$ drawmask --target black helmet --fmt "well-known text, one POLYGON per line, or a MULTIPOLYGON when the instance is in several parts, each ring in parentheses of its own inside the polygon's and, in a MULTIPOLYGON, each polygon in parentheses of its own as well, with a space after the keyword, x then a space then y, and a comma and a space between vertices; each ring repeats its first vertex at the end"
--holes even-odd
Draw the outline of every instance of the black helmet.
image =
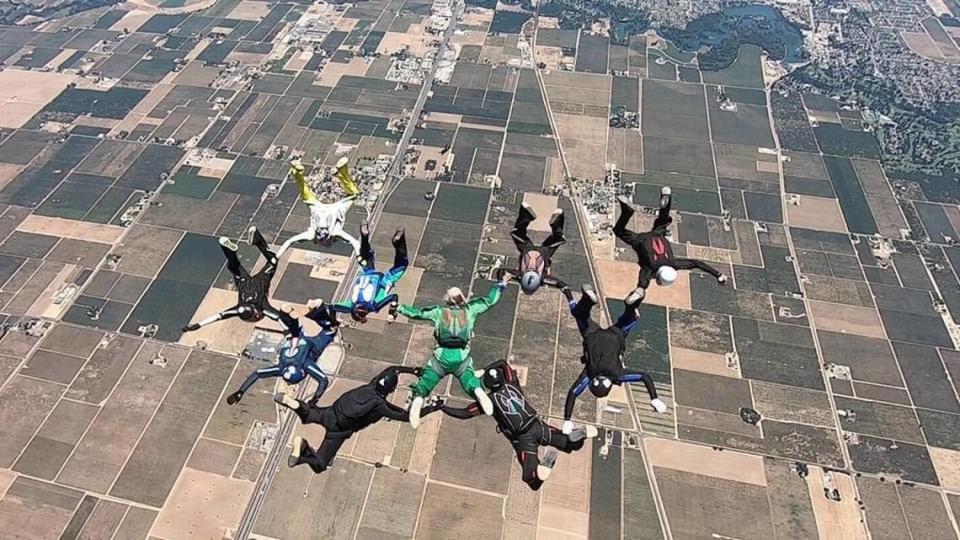
POLYGON ((395 390, 398 384, 398 378, 395 371, 391 370, 387 374, 376 381, 376 390, 377 394, 383 397, 387 396, 395 390))
POLYGON ((484 370, 483 378, 482 380, 485 387, 493 391, 497 390, 503 386, 504 382, 504 377, 502 371, 495 368, 484 370))
POLYGON ((600 398, 606 397, 610 392, 613 385, 611 379, 605 376, 599 376, 592 378, 590 384, 590 391, 595 397, 600 398))

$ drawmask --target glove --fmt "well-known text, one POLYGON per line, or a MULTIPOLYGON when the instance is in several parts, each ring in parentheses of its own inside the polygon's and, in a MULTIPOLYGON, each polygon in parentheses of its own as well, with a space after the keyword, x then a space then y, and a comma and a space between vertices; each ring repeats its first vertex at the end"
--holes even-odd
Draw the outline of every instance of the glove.
POLYGON ((650 403, 654 410, 658 413, 665 413, 667 410, 667 405, 663 401, 658 398, 654 398, 650 403))
POLYGON ((728 278, 725 275, 721 274, 717 279, 718 283, 719 283, 722 285, 723 285, 727 282, 728 278))
POLYGON ((422 376, 423 372, 423 368, 421 367, 416 367, 414 368, 413 369, 413 375, 417 376, 418 377, 422 376))
POLYGON ((562 432, 564 435, 568 435, 572 433, 573 429, 573 422, 570 420, 565 420, 562 425, 562 432))

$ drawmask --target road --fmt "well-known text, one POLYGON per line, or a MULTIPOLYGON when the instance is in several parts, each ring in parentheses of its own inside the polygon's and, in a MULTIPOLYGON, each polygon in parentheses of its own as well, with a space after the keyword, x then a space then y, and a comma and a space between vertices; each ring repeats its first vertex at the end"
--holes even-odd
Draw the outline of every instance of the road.
MULTIPOLYGON (((444 34, 435 59, 430 71, 426 76, 418 98, 411 112, 410 119, 397 145, 395 156, 388 169, 382 196, 378 200, 368 219, 373 229, 376 225, 385 204, 396 187, 402 180, 400 169, 404 163, 407 149, 432 86, 441 59, 455 31, 459 17, 464 5, 459 3, 453 6, 454 12, 450 25, 444 34)), ((258 477, 252 496, 242 517, 234 538, 238 540, 245 540, 249 538, 286 449, 286 442, 294 429, 295 415, 288 414, 281 425, 276 437, 276 441, 265 460, 265 464, 258 477)), ((353 280, 357 267, 354 261, 336 292, 337 299, 343 297, 353 280)), ((300 388, 300 398, 305 391, 305 385, 300 388)))

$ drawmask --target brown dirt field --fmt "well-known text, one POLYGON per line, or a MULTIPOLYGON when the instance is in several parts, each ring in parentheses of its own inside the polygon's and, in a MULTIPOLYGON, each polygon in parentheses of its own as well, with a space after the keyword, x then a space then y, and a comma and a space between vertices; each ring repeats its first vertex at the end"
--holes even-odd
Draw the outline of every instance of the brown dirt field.
POLYGON ((22 166, 4 163, 0 163, 0 190, 1 190, 20 173, 23 168, 22 166))
POLYGON ((269 13, 270 9, 270 4, 266 2, 244 0, 233 9, 228 16, 228 18, 255 21, 259 21, 269 13))
POLYGON ((2 497, 16 478, 16 474, 12 472, 6 470, 0 469, 0 497, 2 497))
POLYGON ((363 57, 352 57, 348 63, 344 64, 332 62, 328 62, 324 67, 320 75, 314 83, 315 85, 335 87, 342 76, 347 75, 362 77, 368 68, 368 63, 363 57))
POLYGON ((938 46, 928 34, 924 32, 901 32, 901 36, 911 51, 923 57, 935 60, 943 61, 944 57, 938 46))
POLYGON ((639 131, 624 129, 609 128, 608 135, 607 162, 614 164, 622 171, 641 174, 643 171, 642 138, 639 131))
POLYGON ((887 339, 879 317, 875 309, 844 305, 810 300, 809 305, 810 313, 818 329, 847 333, 878 338, 887 339))
POLYGON ((486 33, 473 30, 468 30, 462 33, 452 35, 451 42, 455 45, 472 45, 483 46, 486 39, 486 33))
MULTIPOLYGON (((354 29, 359 21, 356 19, 343 17, 336 21, 335 29, 341 31, 348 32, 348 33, 354 29)), ((313 6, 307 10, 312 13, 313 6)), ((318 10, 319 13, 323 10, 318 10)))
POLYGON ((131 110, 131 114, 147 115, 160 103, 173 88, 173 85, 159 84, 152 88, 150 92, 131 110))
POLYGON ((840 493, 841 501, 835 502, 824 498, 822 468, 815 466, 810 466, 807 482, 820 538, 822 540, 848 540, 865 538, 864 530, 860 523, 860 516, 853 481, 850 476, 843 474, 834 474, 833 478, 840 493))
POLYGON ((416 432, 413 449, 411 453, 409 470, 415 472, 422 474, 428 474, 431 468, 438 440, 441 422, 444 415, 440 414, 435 414, 423 418, 416 432))
POLYGON ((268 55, 256 53, 246 53, 234 51, 229 54, 225 60, 225 62, 238 62, 242 65, 257 66, 261 65, 266 59, 268 55))
POLYGON ((295 71, 301 71, 307 64, 313 56, 313 52, 309 51, 304 51, 299 54, 295 54, 288 62, 285 66, 285 69, 295 71))
POLYGON ((757 168, 758 172, 779 173, 779 164, 775 162, 761 161, 757 161, 757 168))
POLYGON ((80 116, 74 121, 74 125, 80 126, 84 126, 113 129, 120 121, 115 119, 111 119, 88 116, 80 116))
POLYGON ((597 272, 599 283, 603 291, 604 296, 623 298, 635 288, 637 267, 636 263, 625 261, 617 261, 609 259, 596 259, 597 272))
POLYGON ((537 22, 538 28, 542 29, 545 28, 551 29, 554 28, 559 28, 559 19, 555 17, 540 16, 537 22))
POLYGON ((162 538, 186 538, 192 536, 198 538, 219 538, 226 537, 229 529, 235 528, 238 524, 253 490, 253 484, 240 480, 225 478, 221 476, 188 468, 184 468, 151 531, 151 535, 162 538))
POLYGON ((552 71, 544 73, 544 84, 550 86, 555 86, 581 89, 585 90, 606 91, 609 95, 612 77, 606 75, 585 73, 581 72, 552 71))
POLYGON ((71 83, 78 78, 74 75, 49 72, 12 70, 0 71, 0 127, 9 128, 20 128, 35 114, 45 106, 71 83))
POLYGON ((657 438, 648 438, 644 440, 647 459, 651 466, 666 468, 699 475, 703 475, 765 487, 767 483, 762 457, 730 451, 719 452, 705 446, 657 438))
POLYGON ((455 124, 460 122, 462 118, 462 115, 449 113, 431 112, 427 113, 426 120, 434 122, 438 122, 455 124))
POLYGON ((821 124, 826 123, 830 123, 839 124, 840 120, 838 114, 834 112, 814 111, 810 110, 808 113, 808 117, 812 118, 821 124))
POLYGON ((545 176, 545 187, 564 184, 566 180, 562 160, 558 157, 556 158, 547 158, 545 176))
POLYGON ((503 47, 483 46, 479 58, 479 62, 495 65, 505 62, 504 50, 503 47))
POLYGON ((420 147, 420 155, 417 162, 414 174, 414 178, 421 179, 429 179, 434 177, 442 171, 442 165, 447 161, 448 155, 441 155, 442 148, 436 147, 420 147), (428 171, 425 169, 426 163, 431 160, 435 160, 437 164, 434 170, 428 171))
POLYGON ((210 67, 204 66, 202 62, 197 61, 189 63, 186 68, 175 74, 173 82, 178 85, 183 85, 205 87, 209 87, 219 74, 219 69, 215 67, 210 67))
MULTIPOLYGON (((206 343, 209 350, 220 352, 231 355, 240 354, 254 331, 254 326, 237 318, 220 321, 197 331, 183 334, 178 343, 187 346, 193 346, 202 341, 206 343)), ((214 288, 210 288, 190 322, 197 322, 211 315, 236 304, 237 300, 237 292, 214 288)))
POLYGON ((795 205, 788 202, 786 206, 790 225, 812 229, 844 233, 848 232, 838 201, 834 199, 798 195, 799 204, 795 205))
POLYGON ((729 377, 739 377, 737 370, 727 367, 724 355, 699 351, 677 347, 671 347, 670 355, 672 368, 681 369, 729 377))
POLYGON ((604 179, 605 169, 607 119, 560 114, 554 114, 558 134, 573 176, 597 180, 604 179))
POLYGON ((788 175, 822 179, 829 179, 823 160, 819 155, 793 152, 786 155, 791 159, 784 161, 784 173, 788 175))
POLYGON ((614 260, 614 251, 616 244, 616 240, 612 233, 598 237, 591 235, 590 242, 594 259, 598 260, 603 259, 610 260, 614 260))
POLYGON ((140 9, 136 9, 129 11, 119 20, 110 27, 110 30, 119 31, 128 30, 130 33, 135 31, 155 14, 150 11, 140 9))
POLYGON ((558 47, 546 46, 541 46, 537 45, 535 52, 536 60, 545 64, 547 70, 555 70, 559 69, 560 63, 562 56, 562 49, 558 47))
POLYGON ((571 454, 562 454, 549 480, 544 484, 541 493, 541 509, 539 517, 540 536, 544 538, 553 538, 557 531, 563 531, 584 537, 589 536, 589 521, 591 474, 591 461, 593 440, 587 440, 582 449, 571 454))
MULTIPOLYGON (((537 218, 529 227, 531 231, 550 232, 549 220, 552 214, 558 207, 558 199, 554 196, 532 193, 525 193, 523 200, 534 209, 537 218)), ((567 216, 568 220, 575 216, 567 216)))
MULTIPOLYGON (((563 86, 546 84, 546 92, 550 102, 564 102, 598 106, 603 107, 609 106, 610 95, 610 91, 609 87, 599 89, 587 88, 581 88, 574 86, 563 86)), ((609 85, 609 79, 607 81, 609 85)))
POLYGON ((934 447, 929 447, 929 452, 935 468, 941 486, 947 489, 956 490, 960 490, 960 452, 953 450, 945 449, 934 447))
MULTIPOLYGON (((896 239, 901 238, 901 229, 908 229, 896 199, 892 197, 867 195, 867 202, 873 214, 879 230, 883 236, 896 239)), ((949 210, 951 207, 944 207, 949 210)))
POLYGON ((378 46, 377 52, 381 54, 390 55, 408 46, 410 52, 415 56, 422 57, 425 55, 428 49, 428 43, 433 39, 425 35, 422 24, 412 24, 406 33, 394 32, 386 32, 383 39, 378 46))
POLYGON ((64 49, 56 56, 47 63, 45 67, 53 69, 70 58, 76 51, 71 49, 64 49))
POLYGON ((125 228, 117 226, 89 223, 60 218, 31 215, 24 220, 16 229, 21 231, 105 243, 114 244, 124 232, 125 228))
POLYGON ((494 10, 490 9, 472 7, 468 7, 464 12, 461 19, 462 26, 479 26, 488 24, 492 21, 494 14, 494 10))
POLYGON ((852 159, 851 162, 860 181, 866 195, 883 196, 893 197, 890 185, 878 161, 858 159, 852 159))

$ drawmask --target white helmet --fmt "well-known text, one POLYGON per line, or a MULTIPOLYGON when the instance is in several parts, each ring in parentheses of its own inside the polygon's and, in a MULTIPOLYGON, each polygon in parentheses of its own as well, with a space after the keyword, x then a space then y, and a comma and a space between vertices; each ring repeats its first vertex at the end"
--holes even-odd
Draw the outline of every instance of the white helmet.
POLYGON ((541 284, 541 277, 537 272, 530 270, 522 274, 520 285, 524 293, 529 294, 534 294, 541 284))
POLYGON ((449 305, 456 306, 462 305, 466 302, 466 298, 462 290, 458 287, 452 287, 445 292, 444 298, 444 302, 449 305))
POLYGON ((656 277, 657 283, 661 286, 670 286, 677 280, 678 274, 677 270, 670 266, 661 266, 656 273, 656 277))

